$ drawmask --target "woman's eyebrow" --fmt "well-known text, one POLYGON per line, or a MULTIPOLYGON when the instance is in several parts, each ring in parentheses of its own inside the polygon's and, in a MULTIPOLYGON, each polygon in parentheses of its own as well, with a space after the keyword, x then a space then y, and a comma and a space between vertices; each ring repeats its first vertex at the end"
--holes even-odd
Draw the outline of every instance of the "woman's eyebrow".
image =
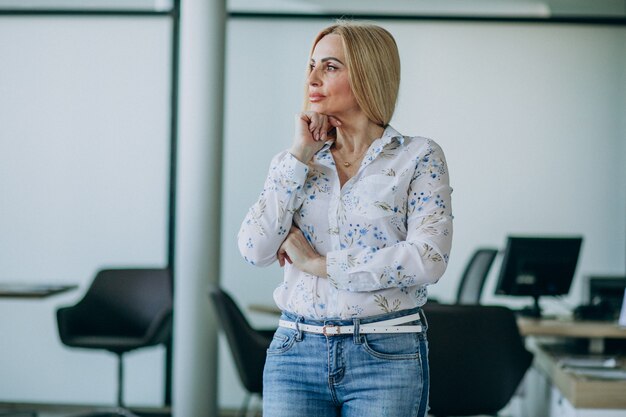
MULTIPOLYGON (((334 57, 326 57, 321 59, 321 62, 324 63, 331 60, 337 61, 339 63, 343 65, 345 65, 342 61, 334 57)), ((311 58, 311 62, 315 63, 315 59, 311 58)))

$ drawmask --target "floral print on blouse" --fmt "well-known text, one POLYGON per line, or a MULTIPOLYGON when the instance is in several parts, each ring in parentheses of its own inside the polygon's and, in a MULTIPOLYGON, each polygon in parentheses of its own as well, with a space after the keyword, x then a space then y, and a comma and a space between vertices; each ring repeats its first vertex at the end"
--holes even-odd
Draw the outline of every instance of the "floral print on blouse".
POLYGON ((277 252, 292 224, 297 226, 318 253, 326 257, 328 277, 318 277, 301 271, 291 264, 285 263, 283 283, 274 291, 275 303, 283 310, 312 319, 347 318, 365 317, 422 306, 426 301, 426 285, 436 283, 446 270, 452 241, 451 187, 443 151, 434 141, 426 138, 403 136, 388 125, 381 137, 373 142, 364 157, 358 172, 341 187, 330 147, 333 141, 328 141, 306 166, 285 150, 273 158, 263 190, 258 200, 250 209, 241 226, 238 237, 239 249, 247 263, 266 267, 277 260, 277 252))

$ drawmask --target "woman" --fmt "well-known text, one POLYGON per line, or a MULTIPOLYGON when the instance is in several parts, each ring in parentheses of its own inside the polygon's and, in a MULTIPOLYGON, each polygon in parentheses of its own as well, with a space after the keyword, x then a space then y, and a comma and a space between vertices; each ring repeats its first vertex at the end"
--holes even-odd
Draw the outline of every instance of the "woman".
POLYGON ((388 125, 396 104, 400 78, 400 61, 395 41, 387 31, 375 25, 341 21, 321 31, 313 43, 307 75, 305 110, 296 116, 295 138, 290 149, 273 158, 263 192, 244 219, 239 235, 239 250, 249 263, 265 267, 277 260, 284 269, 284 281, 274 292, 275 301, 283 313, 268 353, 264 375, 263 417, 323 416, 425 416, 427 411, 428 377, 426 326, 419 309, 426 301, 426 285, 435 283, 445 271, 451 246, 452 222, 448 173, 443 152, 433 140, 403 136, 388 125))

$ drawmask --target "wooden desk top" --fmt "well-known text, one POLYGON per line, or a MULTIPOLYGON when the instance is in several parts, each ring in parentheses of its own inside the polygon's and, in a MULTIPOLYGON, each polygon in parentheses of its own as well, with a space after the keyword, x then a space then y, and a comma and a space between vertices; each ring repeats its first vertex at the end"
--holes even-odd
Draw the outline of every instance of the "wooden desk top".
POLYGON ((272 315, 279 316, 281 315, 281 311, 278 307, 274 305, 254 304, 249 304, 248 309, 252 312, 267 314, 272 315))
POLYGON ((78 285, 70 284, 56 285, 58 284, 26 284, 0 283, 0 298, 44 298, 53 295, 65 292, 78 288, 78 285))
POLYGON ((552 336, 561 337, 594 338, 609 338, 626 339, 626 329, 613 322, 589 321, 583 321, 552 319, 534 319, 523 317, 519 317, 517 321, 520 332, 523 336, 552 336))
MULTIPOLYGON (((626 409, 626 380, 601 379, 577 375, 570 370, 559 365, 558 361, 563 358, 572 356, 564 352, 549 346, 539 346, 535 351, 535 365, 547 374, 551 381, 575 408, 588 409, 626 409)), ((626 370, 626 358, 622 357, 617 359, 622 370, 626 370)))

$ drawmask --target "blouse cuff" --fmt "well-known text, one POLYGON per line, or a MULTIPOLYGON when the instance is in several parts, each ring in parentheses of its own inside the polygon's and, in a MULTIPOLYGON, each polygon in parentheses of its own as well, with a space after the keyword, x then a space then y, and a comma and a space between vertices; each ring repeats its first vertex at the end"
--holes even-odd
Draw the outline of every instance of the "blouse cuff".
POLYGON ((279 160, 277 165, 273 169, 276 179, 281 182, 286 186, 289 184, 299 186, 303 185, 306 179, 309 170, 308 166, 300 161, 289 152, 285 152, 285 155, 279 160))

